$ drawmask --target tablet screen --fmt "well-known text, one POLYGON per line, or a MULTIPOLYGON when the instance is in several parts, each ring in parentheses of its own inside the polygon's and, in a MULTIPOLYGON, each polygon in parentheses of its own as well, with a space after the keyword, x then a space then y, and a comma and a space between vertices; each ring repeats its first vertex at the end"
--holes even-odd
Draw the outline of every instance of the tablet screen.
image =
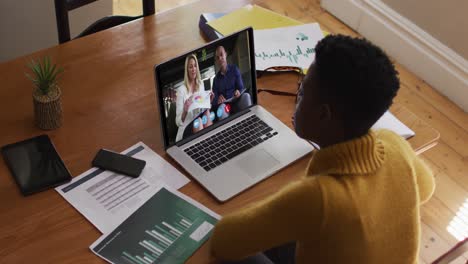
POLYGON ((2 154, 11 173, 23 194, 26 195, 41 191, 58 185, 67 181, 71 180, 71 175, 65 166, 62 160, 58 154, 54 146, 47 135, 42 135, 36 137, 2 147, 2 154))

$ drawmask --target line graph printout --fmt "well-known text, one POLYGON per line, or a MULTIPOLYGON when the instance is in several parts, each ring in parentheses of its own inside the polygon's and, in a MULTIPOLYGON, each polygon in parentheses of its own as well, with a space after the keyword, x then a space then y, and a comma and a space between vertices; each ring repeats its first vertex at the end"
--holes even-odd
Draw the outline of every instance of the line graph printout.
POLYGON ((168 187, 163 187, 133 214, 114 230, 108 234, 104 235, 91 245, 90 249, 96 254, 111 263, 139 264, 162 263, 183 263, 199 247, 207 240, 220 216, 192 199, 168 187))
POLYGON ((295 50, 284 50, 280 48, 277 50, 270 53, 265 53, 267 52, 263 51, 260 53, 256 54, 256 59, 259 60, 265 60, 263 61, 278 59, 282 59, 287 58, 289 63, 293 63, 294 64, 299 65, 300 56, 306 59, 313 59, 315 50, 313 49, 315 48, 308 48, 304 51, 302 51, 301 46, 297 45, 295 50))
POLYGON ((269 67, 276 66, 288 66, 299 67, 304 69, 308 68, 315 58, 315 46, 319 40, 324 37, 318 23, 312 23, 303 25, 261 30, 255 30, 254 36, 255 46, 255 52, 256 66, 257 70, 264 70, 269 67))

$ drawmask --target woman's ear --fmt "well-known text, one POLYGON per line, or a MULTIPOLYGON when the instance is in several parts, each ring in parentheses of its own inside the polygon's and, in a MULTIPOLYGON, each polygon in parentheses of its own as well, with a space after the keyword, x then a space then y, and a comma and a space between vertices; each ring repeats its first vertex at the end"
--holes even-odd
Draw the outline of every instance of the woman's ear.
POLYGON ((324 121, 325 120, 330 120, 332 119, 332 115, 331 111, 330 106, 329 104, 321 104, 320 109, 320 114, 319 116, 320 120, 324 121))

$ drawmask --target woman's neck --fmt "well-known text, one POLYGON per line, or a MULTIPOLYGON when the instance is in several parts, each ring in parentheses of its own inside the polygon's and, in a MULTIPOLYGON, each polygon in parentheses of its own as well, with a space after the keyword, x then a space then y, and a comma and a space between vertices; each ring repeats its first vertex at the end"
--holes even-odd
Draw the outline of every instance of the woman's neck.
POLYGON ((193 80, 189 80, 189 84, 191 92, 193 93, 196 89, 197 84, 195 79, 193 80))

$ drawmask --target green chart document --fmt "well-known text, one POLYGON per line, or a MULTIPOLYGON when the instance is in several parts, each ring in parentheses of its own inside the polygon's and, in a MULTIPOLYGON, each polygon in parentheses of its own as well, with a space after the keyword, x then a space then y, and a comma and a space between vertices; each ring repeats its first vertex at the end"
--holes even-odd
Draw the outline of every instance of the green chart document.
POLYGON ((168 187, 162 187, 159 191, 121 224, 109 234, 104 235, 91 245, 90 249, 96 254, 111 263, 139 264, 162 263, 184 263, 208 238, 220 216, 188 197, 168 187))

